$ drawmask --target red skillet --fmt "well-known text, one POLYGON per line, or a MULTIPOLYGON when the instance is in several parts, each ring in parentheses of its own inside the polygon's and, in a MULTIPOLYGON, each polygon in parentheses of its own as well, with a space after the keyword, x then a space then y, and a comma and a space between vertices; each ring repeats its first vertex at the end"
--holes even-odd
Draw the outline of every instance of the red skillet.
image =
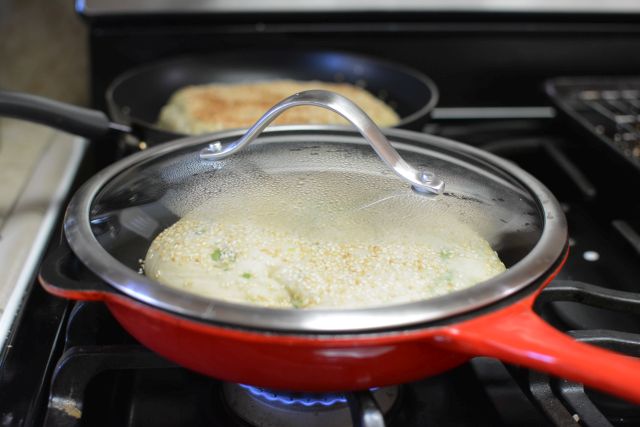
POLYGON ((65 298, 104 301, 123 327, 144 345, 185 367, 223 380, 271 388, 305 391, 354 390, 407 382, 445 371, 475 356, 489 356, 577 381, 640 404, 640 361, 576 341, 546 324, 531 310, 535 298, 559 271, 567 255, 567 226, 559 204, 543 185, 513 164, 467 146, 431 136, 396 130, 380 133, 345 101, 323 93, 300 94, 282 102, 240 140, 241 131, 215 134, 217 142, 198 154, 206 137, 181 140, 128 157, 102 171, 83 186, 71 201, 65 221, 65 233, 73 254, 63 248, 46 261, 41 273, 41 282, 48 291, 65 298), (445 207, 478 225, 509 268, 502 274, 465 290, 418 302, 362 309, 326 310, 272 309, 208 299, 162 285, 136 273, 138 258, 143 258, 152 238, 180 217, 176 194, 190 194, 194 203, 213 197, 227 174, 234 177, 247 165, 264 176, 303 169, 307 174, 326 173, 327 166, 313 170, 314 159, 338 157, 346 171, 366 164, 368 177, 380 177, 372 192, 389 185, 395 189, 404 187, 375 157, 361 138, 344 129, 320 127, 289 127, 267 132, 240 155, 226 157, 252 140, 280 111, 299 104, 323 105, 351 119, 382 158, 400 154, 393 165, 431 167, 430 173, 402 176, 416 186, 423 184, 438 191, 441 176, 449 190, 437 196, 412 195, 416 198, 424 197, 425 209, 445 207), (98 277, 82 281, 84 266, 98 277), (388 137, 397 151, 377 144, 388 137), (211 162, 203 159, 213 156, 225 158, 211 162))
POLYGON ((576 341, 548 325, 532 311, 534 299, 561 267, 565 257, 541 281, 535 281, 519 294, 474 312, 414 328, 376 333, 329 335, 297 335, 226 327, 192 319, 144 304, 114 290, 99 280, 75 280, 69 277, 77 260, 63 247, 46 261, 39 279, 47 291, 64 298, 92 301, 104 301, 123 327, 144 345, 173 361, 201 373, 227 381, 285 390, 326 391, 363 389, 413 381, 448 370, 476 356, 489 356, 579 382, 640 404, 640 361, 576 341))

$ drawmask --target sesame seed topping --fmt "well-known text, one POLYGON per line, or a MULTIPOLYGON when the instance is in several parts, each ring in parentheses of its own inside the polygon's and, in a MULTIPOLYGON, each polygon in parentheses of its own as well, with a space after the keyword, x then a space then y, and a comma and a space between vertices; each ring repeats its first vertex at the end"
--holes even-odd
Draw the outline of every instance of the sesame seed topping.
POLYGON ((463 240, 433 237, 422 242, 342 240, 310 238, 289 231, 250 222, 217 222, 185 217, 158 235, 149 249, 144 264, 145 273, 159 282, 211 298, 275 307, 311 308, 316 307, 361 307, 413 301, 429 298, 465 288, 491 277, 506 269, 487 242, 471 230, 463 240))

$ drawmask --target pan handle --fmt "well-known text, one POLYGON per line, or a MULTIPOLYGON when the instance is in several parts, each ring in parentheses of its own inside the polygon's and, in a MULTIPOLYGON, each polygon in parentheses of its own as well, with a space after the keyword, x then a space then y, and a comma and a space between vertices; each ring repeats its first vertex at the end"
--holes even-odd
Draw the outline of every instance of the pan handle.
POLYGON ((422 194, 441 194, 444 189, 444 182, 433 173, 426 170, 418 170, 406 162, 389 142, 386 137, 369 116, 354 103, 344 96, 325 90, 310 90, 297 93, 283 100, 271 108, 239 139, 223 146, 220 142, 211 143, 200 152, 200 158, 207 160, 219 160, 231 155, 238 151, 256 139, 263 130, 284 111, 297 106, 315 106, 330 110, 340 115, 354 125, 383 161, 401 178, 406 181, 418 192, 422 194))
POLYGON ((444 335, 438 337, 436 341, 448 348, 474 355, 493 357, 509 363, 520 365, 584 384, 630 401, 640 405, 640 359, 635 358, 579 342, 549 325, 531 309, 531 301, 527 299, 504 309, 444 329, 444 335))
POLYGON ((131 129, 125 125, 110 122, 109 118, 102 111, 85 108, 33 95, 14 92, 0 91, 0 116, 11 117, 31 121, 52 127, 60 130, 91 139, 101 138, 112 132, 130 133, 131 129))
POLYGON ((88 271, 75 256, 64 238, 60 245, 53 250, 45 259, 42 264, 38 278, 40 283, 49 293, 65 298, 79 300, 96 301, 107 300, 117 292, 107 284, 88 271))

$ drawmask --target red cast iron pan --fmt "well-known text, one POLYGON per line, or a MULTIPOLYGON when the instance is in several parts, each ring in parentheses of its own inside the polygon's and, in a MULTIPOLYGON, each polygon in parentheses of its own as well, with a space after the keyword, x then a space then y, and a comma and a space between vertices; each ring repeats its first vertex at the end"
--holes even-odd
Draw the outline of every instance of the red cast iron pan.
POLYGON ((479 310, 417 327, 373 333, 334 335, 299 335, 228 327, 185 317, 141 303, 115 290, 86 271, 65 243, 45 262, 39 279, 48 292, 65 298, 90 301, 103 301, 123 327, 145 346, 187 368, 222 380, 276 389, 310 391, 340 391, 355 390, 410 382, 451 369, 476 356, 488 356, 579 382, 640 404, 640 361, 586 344, 580 343, 550 326, 534 313, 532 307, 537 296, 561 268, 566 258, 567 251, 546 275, 516 295, 479 310))
POLYGON ((64 230, 72 252, 65 245, 44 263, 39 280, 50 293, 70 299, 104 301, 122 326, 146 346, 169 359, 198 372, 227 381, 277 389, 304 391, 347 391, 404 383, 445 371, 475 356, 487 356, 573 380, 640 404, 640 360, 578 342, 545 323, 532 309, 536 297, 560 270, 567 257, 567 225, 558 202, 542 184, 510 162, 468 146, 432 136, 399 130, 373 131, 374 125, 350 116, 348 100, 325 93, 297 94, 271 109, 264 119, 247 132, 232 131, 216 134, 217 144, 202 146, 209 136, 183 139, 130 156, 100 172, 80 189, 69 205, 64 230), (329 108, 352 120, 382 159, 374 138, 388 139, 410 163, 428 162, 436 176, 456 175, 449 189, 431 203, 470 203, 502 227, 515 224, 494 246, 508 268, 506 272, 468 289, 417 302, 355 310, 320 310, 270 309, 203 298, 162 285, 136 273, 136 260, 142 258, 155 234, 180 218, 162 212, 163 207, 153 201, 164 196, 145 190, 164 186, 168 192, 181 188, 176 173, 189 182, 204 176, 207 190, 228 170, 233 175, 245 161, 255 168, 265 156, 283 154, 290 162, 267 162, 278 170, 310 160, 308 154, 342 156, 343 161, 356 161, 372 150, 358 135, 341 128, 313 127, 281 127, 265 133, 243 156, 225 158, 222 163, 193 162, 199 153, 233 152, 256 136, 277 114, 292 106, 312 104, 329 108), (156 223, 158 231, 147 233, 132 230, 122 214, 128 203, 156 223), (503 222, 489 214, 488 199, 501 209, 524 211, 503 222), (492 184, 505 197, 481 199, 492 184), (159 183, 168 169, 170 183, 159 183), (526 229, 532 221, 539 230, 526 229), (83 277, 89 270, 98 276, 83 277), (476 184, 487 178, 488 186, 476 184))

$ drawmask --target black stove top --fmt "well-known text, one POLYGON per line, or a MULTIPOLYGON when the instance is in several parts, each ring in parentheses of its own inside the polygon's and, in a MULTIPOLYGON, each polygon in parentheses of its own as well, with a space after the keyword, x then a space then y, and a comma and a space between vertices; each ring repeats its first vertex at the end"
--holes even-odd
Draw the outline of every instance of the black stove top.
MULTIPOLYGON (((237 397, 229 397, 230 386, 178 367, 137 344, 117 323, 101 303, 72 303, 48 295, 34 282, 0 362, 0 425, 7 426, 245 426, 251 417, 237 407, 237 397)), ((538 310, 550 323, 582 340, 640 357, 640 242, 640 204, 637 197, 621 197, 621 189, 638 181, 636 170, 618 166, 613 159, 593 155, 581 139, 558 127, 563 123, 548 119, 520 119, 516 120, 440 120, 429 124, 425 130, 483 148, 512 160, 544 182, 560 200, 568 218, 571 239, 569 261, 539 300, 538 310), (617 291, 603 297, 592 291, 591 284, 617 291)), ((390 403, 377 405, 376 391, 334 396, 279 395, 267 390, 247 390, 241 395, 252 406, 287 414, 297 405, 314 420, 321 413, 342 411, 342 421, 328 421, 323 425, 340 425, 347 416, 347 425, 379 425, 383 412, 387 426, 441 426, 640 425, 640 407, 565 381, 486 358, 476 358, 452 371, 413 383, 400 385, 391 392, 390 403)))

